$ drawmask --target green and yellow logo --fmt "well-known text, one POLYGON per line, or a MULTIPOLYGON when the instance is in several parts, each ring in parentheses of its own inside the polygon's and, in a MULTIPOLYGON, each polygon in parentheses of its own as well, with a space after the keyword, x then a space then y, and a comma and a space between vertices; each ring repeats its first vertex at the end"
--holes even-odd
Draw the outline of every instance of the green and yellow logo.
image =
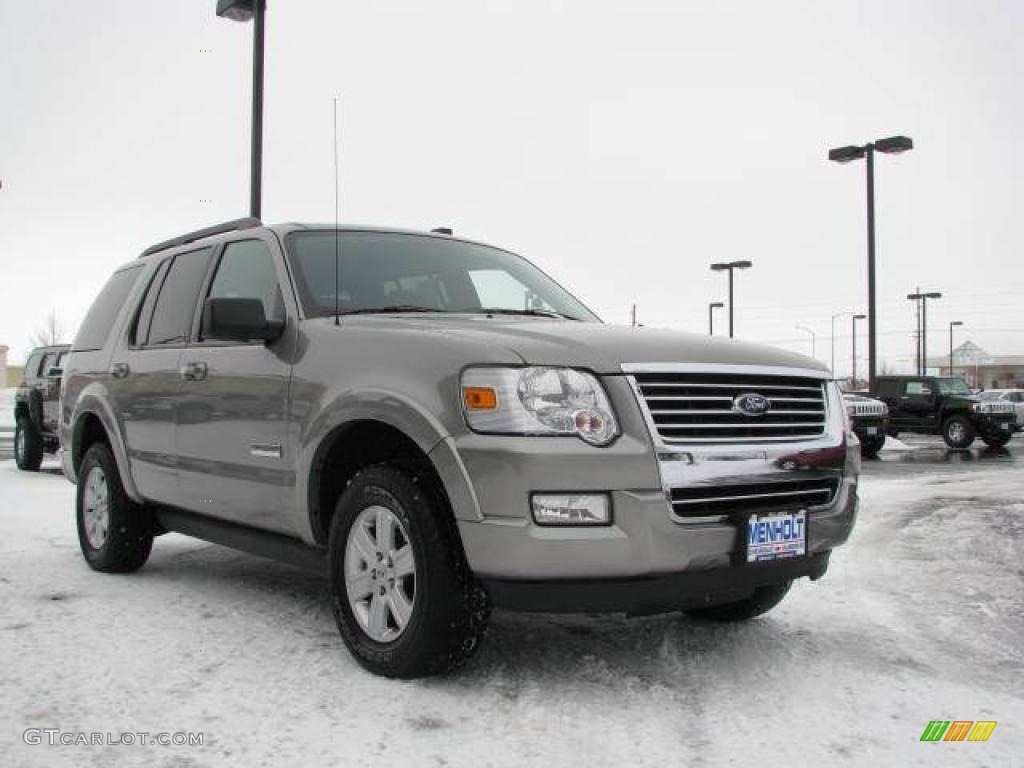
POLYGON ((942 741, 987 741, 997 724, 997 721, 942 721, 938 720, 929 722, 919 741, 933 742, 942 741))

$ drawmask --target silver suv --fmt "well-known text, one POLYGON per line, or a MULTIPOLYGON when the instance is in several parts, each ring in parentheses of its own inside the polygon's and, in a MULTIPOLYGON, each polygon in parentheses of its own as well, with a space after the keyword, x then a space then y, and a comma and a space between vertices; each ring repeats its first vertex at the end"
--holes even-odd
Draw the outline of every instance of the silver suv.
POLYGON ((92 306, 66 364, 60 412, 64 470, 77 485, 76 510, 81 549, 87 562, 98 571, 127 572, 144 565, 156 534, 174 531, 327 573, 339 632, 361 665, 384 676, 411 677, 447 672, 469 659, 484 633, 491 607, 533 611, 650 613, 681 610, 711 621, 751 619, 777 605, 797 577, 822 577, 832 549, 847 540, 856 516, 859 452, 839 390, 823 367, 808 358, 760 346, 652 329, 609 326, 534 265, 505 250, 454 237, 447 231, 423 232, 290 224, 270 228, 250 218, 203 230, 154 246, 115 273, 92 306))

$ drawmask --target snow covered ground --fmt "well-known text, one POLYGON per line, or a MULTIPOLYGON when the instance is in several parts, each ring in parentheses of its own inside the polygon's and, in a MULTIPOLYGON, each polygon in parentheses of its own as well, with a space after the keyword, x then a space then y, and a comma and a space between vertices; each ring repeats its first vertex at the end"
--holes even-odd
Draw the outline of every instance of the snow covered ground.
POLYGON ((496 614, 483 649, 464 672, 448 679, 397 683, 368 675, 348 655, 334 627, 321 580, 287 567, 174 535, 159 538, 148 566, 132 576, 111 576, 90 572, 77 552, 72 489, 50 460, 43 474, 19 473, 11 461, 0 461, 0 764, 7 766, 220 766, 670 766, 1021 766, 1024 724, 1024 464, 1014 462, 932 467, 866 464, 859 524, 849 545, 835 553, 830 573, 818 583, 800 582, 776 611, 744 626, 718 626, 673 616, 639 619, 496 614), (107 733, 203 732, 204 746, 56 746, 24 744, 23 733, 28 728, 107 733), (929 720, 998 720, 998 726, 986 743, 920 743, 929 720))

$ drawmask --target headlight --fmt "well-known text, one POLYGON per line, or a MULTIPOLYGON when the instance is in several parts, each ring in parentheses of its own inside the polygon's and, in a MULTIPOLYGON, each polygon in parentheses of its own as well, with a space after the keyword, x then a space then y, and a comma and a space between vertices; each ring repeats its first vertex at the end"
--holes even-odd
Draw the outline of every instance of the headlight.
POLYGON ((607 445, 620 433, 609 401, 601 385, 593 375, 572 369, 544 367, 512 368, 481 368, 467 369, 462 375, 462 396, 463 408, 470 428, 478 432, 529 435, 575 435, 592 445, 607 445))

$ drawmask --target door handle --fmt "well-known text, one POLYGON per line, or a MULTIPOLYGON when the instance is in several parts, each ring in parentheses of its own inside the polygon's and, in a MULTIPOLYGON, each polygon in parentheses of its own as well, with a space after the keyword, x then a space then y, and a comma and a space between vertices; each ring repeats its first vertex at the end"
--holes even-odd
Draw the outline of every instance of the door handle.
POLYGON ((196 381, 205 379, 208 371, 207 364, 201 361, 191 361, 185 363, 180 370, 181 375, 185 380, 196 381))
POLYGON ((130 371, 128 364, 124 363, 115 363, 110 367, 109 372, 114 378, 123 378, 127 376, 130 371))

